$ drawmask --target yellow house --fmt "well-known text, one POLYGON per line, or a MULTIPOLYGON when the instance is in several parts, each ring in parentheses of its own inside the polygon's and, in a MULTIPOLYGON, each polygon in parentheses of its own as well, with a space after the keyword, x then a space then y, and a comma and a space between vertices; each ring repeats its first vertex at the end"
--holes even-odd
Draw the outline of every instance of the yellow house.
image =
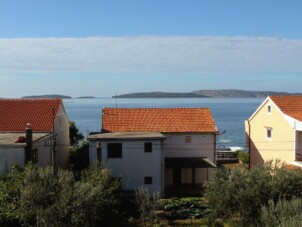
POLYGON ((249 119, 245 122, 246 142, 246 146, 249 147, 250 155, 250 165, 251 167, 256 165, 263 164, 265 161, 279 159, 285 163, 300 166, 302 166, 302 140, 302 95, 295 96, 269 96, 264 101, 249 119))

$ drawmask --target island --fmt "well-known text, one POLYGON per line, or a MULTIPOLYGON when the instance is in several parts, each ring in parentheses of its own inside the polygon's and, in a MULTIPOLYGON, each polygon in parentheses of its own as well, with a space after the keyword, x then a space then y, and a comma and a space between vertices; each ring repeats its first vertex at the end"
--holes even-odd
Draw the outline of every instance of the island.
POLYGON ((123 95, 112 96, 112 98, 208 98, 210 97, 201 94, 189 93, 191 92, 185 93, 181 93, 163 92, 140 92, 138 93, 125 94, 123 95))
POLYGON ((270 95, 301 95, 301 93, 275 92, 277 91, 251 91, 232 89, 223 89, 219 90, 200 90, 184 93, 161 92, 142 92, 132 93, 114 96, 111 97, 113 98, 259 98, 266 97, 270 95))
POLYGON ((92 96, 82 96, 78 97, 78 99, 94 99, 96 97, 92 96))
POLYGON ((30 98, 58 98, 65 99, 69 99, 73 98, 70 96, 55 94, 51 94, 49 95, 40 95, 24 96, 22 98, 32 99, 30 98))

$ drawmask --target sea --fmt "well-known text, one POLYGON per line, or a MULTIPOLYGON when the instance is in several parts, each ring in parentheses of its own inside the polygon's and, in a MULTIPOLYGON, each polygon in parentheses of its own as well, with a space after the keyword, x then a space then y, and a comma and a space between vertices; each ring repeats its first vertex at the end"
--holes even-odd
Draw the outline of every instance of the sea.
POLYGON ((245 147, 245 136, 244 121, 247 120, 264 100, 266 98, 122 98, 118 99, 112 98, 92 98, 90 99, 64 99, 63 102, 68 119, 75 122, 80 132, 86 137, 92 132, 98 132, 101 130, 102 120, 102 107, 135 108, 155 108, 194 107, 205 107, 210 108, 217 127, 221 135, 217 139, 217 146, 221 147, 228 146, 236 146, 245 147))

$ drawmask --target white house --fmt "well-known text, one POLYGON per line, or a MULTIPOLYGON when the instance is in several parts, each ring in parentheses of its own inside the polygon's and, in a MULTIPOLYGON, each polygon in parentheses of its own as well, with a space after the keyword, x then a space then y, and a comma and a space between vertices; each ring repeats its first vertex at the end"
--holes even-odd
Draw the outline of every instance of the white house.
POLYGON ((16 163, 21 166, 25 166, 26 162, 31 161, 35 163, 39 166, 43 166, 52 165, 52 161, 54 158, 56 167, 65 168, 67 167, 69 159, 69 128, 67 116, 61 99, 0 99, 0 108, 1 112, 0 117, 0 172, 6 172, 10 170, 12 164, 16 163))
POLYGON ((150 191, 160 191, 163 195, 165 191, 181 188, 188 188, 201 186, 209 177, 215 164, 216 135, 217 131, 216 126, 210 111, 208 108, 104 108, 102 111, 103 116, 101 133, 94 133, 89 136, 89 149, 90 165, 101 159, 107 167, 111 169, 113 176, 122 178, 122 188, 131 190, 140 186, 144 186, 148 187, 150 191))

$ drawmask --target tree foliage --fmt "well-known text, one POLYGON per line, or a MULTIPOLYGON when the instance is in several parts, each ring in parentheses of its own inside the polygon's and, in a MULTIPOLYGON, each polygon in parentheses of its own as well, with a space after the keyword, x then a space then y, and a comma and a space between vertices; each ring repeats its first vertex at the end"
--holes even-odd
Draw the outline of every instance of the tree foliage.
POLYGON ((71 169, 78 172, 88 168, 89 164, 89 145, 88 141, 84 140, 81 143, 70 148, 69 165, 71 169))
POLYGON ((244 166, 248 166, 249 162, 249 153, 245 152, 242 150, 237 150, 236 153, 236 155, 239 160, 243 165, 244 166))
POLYGON ((71 171, 59 170, 54 173, 52 167, 40 168, 29 165, 23 171, 19 170, 1 175, 0 182, 0 225, 3 226, 98 226, 116 226, 121 225, 122 220, 120 202, 120 184, 119 180, 112 179, 108 170, 104 169, 99 164, 82 172, 81 177, 77 180, 71 171))
POLYGON ((19 201, 21 189, 22 181, 23 183, 24 173, 18 166, 14 166, 11 171, 10 173, 0 175, 0 226, 15 226, 19 225, 20 221, 19 222, 20 217, 19 212, 19 201))
POLYGON ((284 199, 280 199, 276 204, 273 199, 269 201, 268 206, 262 206, 261 218, 263 225, 268 226, 301 226, 302 224, 301 222, 302 218, 302 199, 300 198, 293 198, 289 200, 284 199))
POLYGON ((164 210, 166 213, 166 217, 171 220, 180 220, 191 219, 202 218, 206 216, 209 212, 208 207, 204 202, 205 201, 201 198, 192 198, 188 199, 172 198, 173 199, 169 199, 165 200, 164 205, 164 210))
POLYGON ((73 121, 69 121, 69 133, 70 145, 72 146, 78 144, 78 142, 83 139, 84 139, 84 135, 83 137, 82 133, 79 133, 79 129, 76 126, 75 122, 73 121))
POLYGON ((298 169, 288 170, 285 165, 277 161, 273 162, 271 161, 262 166, 255 167, 250 170, 244 169, 227 170, 223 169, 217 169, 206 186, 205 197, 212 212, 209 217, 210 222, 213 222, 218 219, 229 221, 239 221, 243 225, 261 225, 261 208, 268 205, 270 200, 273 200, 275 203, 281 199, 289 200, 294 196, 302 198, 302 172, 298 169))
POLYGON ((156 216, 155 212, 160 200, 160 194, 158 193, 150 193, 148 189, 145 187, 139 187, 135 192, 135 203, 139 212, 140 216, 142 222, 146 225, 146 223, 154 223, 156 220, 156 216))

